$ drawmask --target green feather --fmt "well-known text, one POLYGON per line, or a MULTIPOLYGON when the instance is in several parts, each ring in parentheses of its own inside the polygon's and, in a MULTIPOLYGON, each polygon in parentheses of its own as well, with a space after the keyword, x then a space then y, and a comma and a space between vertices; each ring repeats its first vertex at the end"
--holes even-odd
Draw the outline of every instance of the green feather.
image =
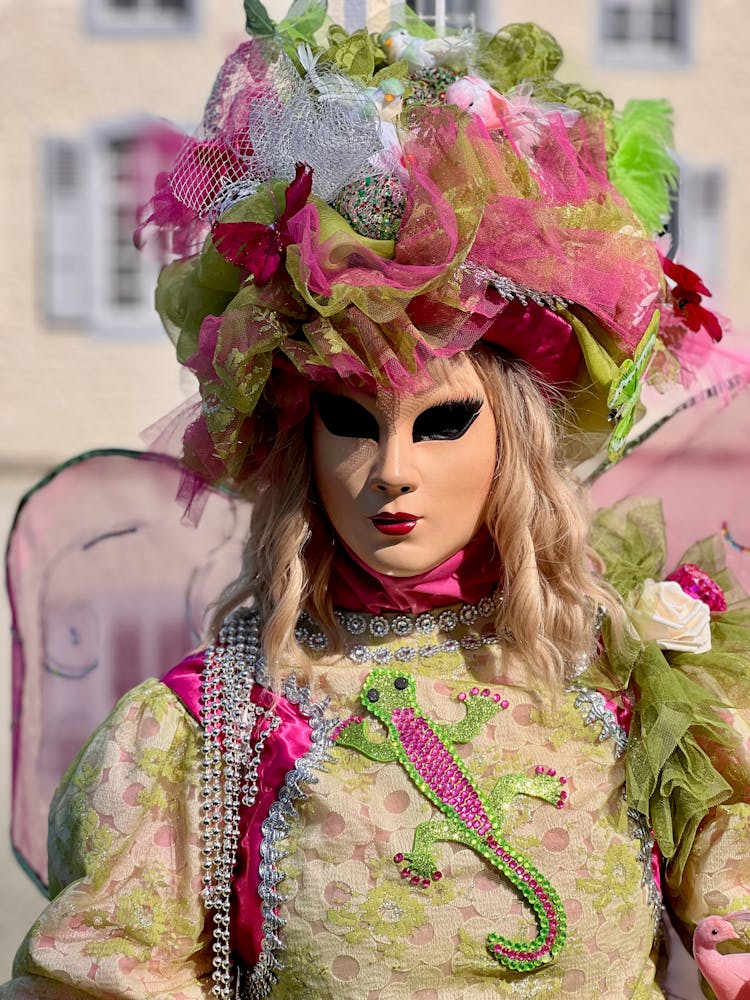
POLYGON ((672 141, 672 109, 668 102, 661 100, 632 100, 627 103, 624 110, 613 118, 617 148, 610 160, 610 180, 626 199, 651 235, 660 233, 670 214, 671 204, 671 192, 677 187, 678 167, 669 151, 672 141))

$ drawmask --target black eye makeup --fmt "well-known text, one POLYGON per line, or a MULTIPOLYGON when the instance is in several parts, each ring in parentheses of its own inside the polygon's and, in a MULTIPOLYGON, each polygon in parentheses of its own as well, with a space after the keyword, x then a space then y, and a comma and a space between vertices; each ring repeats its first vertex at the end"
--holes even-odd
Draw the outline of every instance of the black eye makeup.
POLYGON ((414 421, 412 436, 414 442, 458 440, 466 433, 478 416, 483 404, 481 399, 467 399, 447 402, 431 407, 420 414, 414 421))
POLYGON ((323 393, 315 397, 315 405, 322 422, 327 430, 334 436, 367 439, 379 442, 379 430, 376 418, 364 407, 350 398, 339 395, 323 393))

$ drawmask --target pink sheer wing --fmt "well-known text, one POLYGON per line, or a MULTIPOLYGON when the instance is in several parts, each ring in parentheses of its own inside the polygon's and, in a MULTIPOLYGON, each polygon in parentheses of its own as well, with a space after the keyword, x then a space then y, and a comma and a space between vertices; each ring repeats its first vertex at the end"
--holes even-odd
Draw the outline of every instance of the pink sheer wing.
MULTIPOLYGON (((745 389, 732 396, 723 384, 696 395, 696 386, 683 401, 684 410, 670 420, 670 399, 649 393, 649 418, 660 429, 597 480, 592 491, 594 506, 607 506, 626 496, 652 496, 661 498, 667 528, 668 550, 668 567, 672 569, 683 552, 698 539, 721 534, 723 522, 727 524, 734 540, 745 549, 750 545, 750 464, 748 460, 748 442, 750 438, 750 393, 748 371, 737 370, 737 384, 745 389), (668 422, 662 428, 657 418, 660 405, 668 422)), ((744 590, 750 593, 750 550, 744 551, 728 542, 725 551, 727 564, 744 590)), ((636 439, 649 431, 637 424, 634 433, 636 439)))
POLYGON ((212 490, 197 527, 181 519, 182 508, 175 501, 182 471, 177 462, 164 456, 120 451, 97 451, 81 456, 56 469, 22 499, 7 547, 7 578, 13 625, 13 756, 12 839, 19 860, 36 880, 45 883, 47 814, 54 789, 77 752, 123 693, 146 678, 162 675, 201 641, 209 603, 238 572, 242 543, 248 531, 249 507, 212 490))

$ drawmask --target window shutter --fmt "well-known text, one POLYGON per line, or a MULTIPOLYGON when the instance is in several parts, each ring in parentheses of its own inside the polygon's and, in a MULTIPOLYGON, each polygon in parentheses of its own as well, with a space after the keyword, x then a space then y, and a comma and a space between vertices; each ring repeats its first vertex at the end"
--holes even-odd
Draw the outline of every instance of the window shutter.
POLYGON ((719 169, 683 165, 680 175, 680 201, 679 224, 680 233, 679 260, 697 272, 715 295, 720 289, 722 264, 722 224, 725 184, 723 172, 719 169))
POLYGON ((63 322, 84 322, 89 310, 88 266, 86 238, 86 192, 84 147, 78 142, 68 138, 50 137, 44 141, 43 162, 44 199, 46 207, 39 235, 41 242, 42 275, 45 312, 49 320, 63 322))

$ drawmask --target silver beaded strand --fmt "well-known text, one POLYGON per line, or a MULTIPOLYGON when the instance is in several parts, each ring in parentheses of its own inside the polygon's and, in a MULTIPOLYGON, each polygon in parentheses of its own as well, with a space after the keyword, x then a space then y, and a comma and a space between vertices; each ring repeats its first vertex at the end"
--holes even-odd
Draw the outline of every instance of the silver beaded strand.
POLYGON ((251 807, 258 792, 257 777, 260 758, 268 736, 281 722, 274 712, 252 702, 250 697, 260 654, 258 616, 245 614, 229 617, 223 625, 217 643, 207 650, 201 682, 200 700, 203 729, 201 818, 204 860, 202 897, 206 907, 214 912, 213 955, 213 996, 218 1000, 232 1000, 235 979, 230 946, 230 896, 240 829, 240 804, 251 807))

